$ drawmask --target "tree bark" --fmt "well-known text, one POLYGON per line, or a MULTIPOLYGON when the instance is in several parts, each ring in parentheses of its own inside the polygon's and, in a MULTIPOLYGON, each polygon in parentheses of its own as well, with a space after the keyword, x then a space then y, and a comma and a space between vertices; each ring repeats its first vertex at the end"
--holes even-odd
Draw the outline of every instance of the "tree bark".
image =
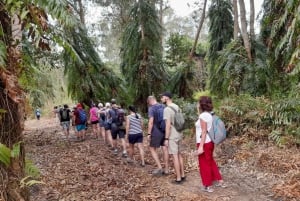
POLYGON ((255 17, 255 11, 254 0, 250 0, 250 39, 252 40, 255 35, 254 25, 255 17))
POLYGON ((246 13, 244 0, 239 0, 240 10, 241 29, 241 32, 244 44, 245 49, 247 53, 248 60, 251 62, 252 62, 251 47, 251 45, 249 37, 247 31, 246 13))
MULTIPOLYGON (((160 6, 159 12, 159 16, 160 24, 163 28, 163 0, 160 0, 159 4, 160 3, 159 7, 160 6)), ((163 35, 162 33, 160 39, 161 51, 163 51, 163 35)))
POLYGON ((234 23, 234 40, 237 40, 238 39, 238 35, 240 32, 238 13, 237 0, 233 0, 233 7, 234 23))
POLYGON ((78 0, 79 12, 80 20, 83 25, 85 25, 85 19, 84 8, 82 2, 82 0, 78 0))
POLYGON ((200 33, 201 30, 204 22, 205 16, 205 12, 206 8, 207 0, 204 0, 203 10, 199 24, 195 38, 195 40, 192 48, 190 52, 190 59, 192 58, 195 52, 199 37, 200 33))

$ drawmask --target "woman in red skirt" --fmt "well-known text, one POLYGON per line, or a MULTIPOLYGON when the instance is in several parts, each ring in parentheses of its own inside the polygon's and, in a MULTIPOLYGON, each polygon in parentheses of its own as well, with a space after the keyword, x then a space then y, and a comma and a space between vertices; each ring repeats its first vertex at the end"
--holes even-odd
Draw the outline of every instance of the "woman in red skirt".
POLYGON ((211 98, 207 96, 201 96, 199 102, 199 111, 201 111, 198 119, 195 124, 196 130, 196 138, 197 148, 196 155, 198 155, 199 166, 199 170, 202 181, 204 191, 209 193, 213 192, 212 186, 214 182, 216 182, 215 186, 221 187, 225 187, 223 180, 216 163, 213 157, 214 145, 207 133, 212 126, 212 117, 211 113, 213 109, 213 106, 211 98))

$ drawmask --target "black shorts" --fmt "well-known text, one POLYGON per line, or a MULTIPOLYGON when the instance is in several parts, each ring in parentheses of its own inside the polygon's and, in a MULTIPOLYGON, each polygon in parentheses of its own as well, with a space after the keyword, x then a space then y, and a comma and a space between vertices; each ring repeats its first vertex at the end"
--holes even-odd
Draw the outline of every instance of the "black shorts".
POLYGON ((104 126, 105 130, 111 130, 111 124, 106 122, 104 122, 104 126))
POLYGON ((96 121, 92 121, 91 124, 98 124, 99 122, 97 119, 96 121))
POLYGON ((137 134, 129 134, 128 136, 128 140, 130 144, 141 143, 143 142, 143 134, 141 133, 137 134))
POLYGON ((126 131, 123 129, 112 129, 111 131, 112 139, 116 140, 119 135, 120 140, 121 138, 125 138, 126 131))
POLYGON ((150 147, 159 148, 160 146, 164 146, 165 134, 159 133, 155 133, 157 134, 152 134, 151 136, 150 143, 150 147))

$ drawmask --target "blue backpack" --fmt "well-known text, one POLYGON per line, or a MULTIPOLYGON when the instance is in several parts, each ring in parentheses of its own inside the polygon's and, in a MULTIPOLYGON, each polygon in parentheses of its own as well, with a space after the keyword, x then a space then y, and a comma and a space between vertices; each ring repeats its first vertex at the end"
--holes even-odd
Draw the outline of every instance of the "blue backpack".
POLYGON ((154 106, 155 110, 154 108, 154 124, 161 132, 165 133, 165 128, 166 126, 164 118, 163 120, 163 115, 165 106, 163 104, 159 104, 154 106))
POLYGON ((87 116, 85 111, 82 109, 80 109, 78 110, 80 122, 81 124, 85 124, 87 120, 87 116))
POLYGON ((211 129, 208 132, 208 134, 211 139, 215 144, 219 144, 225 140, 226 138, 226 130, 224 122, 216 115, 212 114, 212 125, 211 129))

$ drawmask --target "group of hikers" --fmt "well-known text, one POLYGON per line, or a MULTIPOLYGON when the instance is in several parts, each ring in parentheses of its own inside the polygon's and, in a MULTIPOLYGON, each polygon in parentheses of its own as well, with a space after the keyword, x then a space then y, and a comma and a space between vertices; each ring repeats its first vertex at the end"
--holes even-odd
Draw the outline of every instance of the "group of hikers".
MULTIPOLYGON (((157 167, 152 172, 153 175, 158 176, 170 174, 169 159, 169 155, 172 155, 174 168, 176 177, 172 182, 175 184, 182 184, 186 179, 184 168, 184 162, 182 152, 182 144, 183 132, 175 127, 176 116, 181 110, 178 105, 172 101, 172 94, 169 92, 164 92, 161 96, 161 102, 160 104, 154 96, 147 97, 148 111, 148 126, 144 130, 144 123, 142 115, 138 113, 136 107, 131 105, 126 109, 121 105, 117 105, 115 98, 104 104, 100 103, 97 105, 92 103, 88 113, 84 109, 83 104, 79 103, 71 109, 66 104, 61 108, 54 108, 54 112, 58 117, 67 139, 69 142, 69 134, 70 126, 74 125, 77 140, 82 141, 86 139, 86 134, 87 124, 91 124, 92 130, 92 135, 96 138, 101 137, 104 143, 108 145, 116 156, 119 154, 117 143, 117 139, 121 141, 122 156, 130 163, 134 162, 134 148, 136 143, 139 150, 140 158, 140 164, 143 168, 145 164, 144 148, 143 143, 144 138, 143 131, 147 131, 147 137, 150 141, 149 145, 149 149, 157 167), (158 148, 162 148, 164 167, 162 164, 158 152, 158 148), (127 141, 129 145, 127 153, 127 141)), ((212 99, 208 96, 202 96, 199 100, 197 110, 198 108, 199 119, 195 122, 196 138, 196 150, 193 154, 198 157, 199 170, 203 186, 202 190, 209 193, 213 192, 213 186, 218 187, 226 187, 213 156, 214 144, 207 133, 211 129, 213 120, 212 113, 213 108, 212 99)))

